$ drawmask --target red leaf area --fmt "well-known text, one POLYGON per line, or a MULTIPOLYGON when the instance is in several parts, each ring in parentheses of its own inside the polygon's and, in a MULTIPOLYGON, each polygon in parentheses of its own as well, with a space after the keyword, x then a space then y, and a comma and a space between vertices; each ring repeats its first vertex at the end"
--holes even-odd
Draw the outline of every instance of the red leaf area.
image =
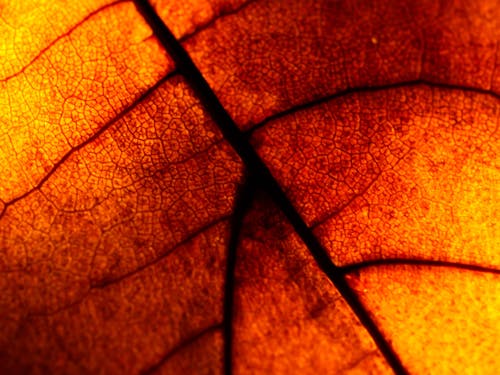
POLYGON ((0 291, 0 370, 7 374, 110 374, 161 373, 167 374, 468 373, 495 374, 500 366, 497 343, 500 339, 499 171, 500 9, 495 1, 417 2, 209 0, 91 1, 81 4, 58 1, 9 3, 0 6, 0 291))

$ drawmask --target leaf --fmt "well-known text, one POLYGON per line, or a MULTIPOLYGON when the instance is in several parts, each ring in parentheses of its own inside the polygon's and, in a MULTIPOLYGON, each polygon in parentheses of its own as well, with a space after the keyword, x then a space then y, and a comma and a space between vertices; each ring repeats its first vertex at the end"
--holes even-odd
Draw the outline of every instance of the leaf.
POLYGON ((486 0, 455 3, 422 1, 401 3, 272 1, 153 2, 120 0, 113 2, 10 4, 1 6, 0 174, 0 368, 7 373, 344 373, 494 373, 499 366, 496 347, 500 336, 500 295, 497 216, 499 196, 498 132, 500 76, 498 72, 499 13, 497 4, 486 0))

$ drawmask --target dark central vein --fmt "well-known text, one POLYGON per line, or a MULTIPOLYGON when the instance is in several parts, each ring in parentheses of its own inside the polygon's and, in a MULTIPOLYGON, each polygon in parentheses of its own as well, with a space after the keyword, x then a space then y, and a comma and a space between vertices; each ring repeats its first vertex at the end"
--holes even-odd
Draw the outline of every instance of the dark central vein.
POLYGON ((407 374, 406 370, 396 354, 347 282, 341 270, 332 262, 327 253, 311 230, 305 223, 267 167, 248 141, 244 133, 240 131, 234 121, 224 108, 211 88, 186 51, 157 14, 147 0, 134 0, 138 9, 164 47, 174 60, 178 69, 195 91, 206 110, 212 117, 227 140, 239 155, 247 167, 249 172, 270 195, 286 216, 311 253, 320 268, 327 276, 339 291, 370 334, 391 367, 397 374, 407 374))
POLYGON ((237 257, 237 250, 241 231, 245 215, 252 204, 255 190, 254 179, 250 175, 237 194, 234 209, 231 232, 227 249, 226 274, 224 295, 223 320, 224 348, 224 373, 227 375, 232 375, 232 352, 233 332, 232 328, 235 279, 235 273, 237 257))

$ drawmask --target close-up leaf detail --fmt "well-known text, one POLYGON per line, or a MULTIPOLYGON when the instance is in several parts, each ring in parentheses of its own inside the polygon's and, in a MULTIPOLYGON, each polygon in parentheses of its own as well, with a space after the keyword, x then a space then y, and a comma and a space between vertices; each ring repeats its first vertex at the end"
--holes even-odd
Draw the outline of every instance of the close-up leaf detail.
POLYGON ((0 374, 497 374, 500 370, 500 236, 498 225, 500 206, 500 3, 495 0, 419 1, 319 0, 155 0, 5 1, 0 6, 0 374))

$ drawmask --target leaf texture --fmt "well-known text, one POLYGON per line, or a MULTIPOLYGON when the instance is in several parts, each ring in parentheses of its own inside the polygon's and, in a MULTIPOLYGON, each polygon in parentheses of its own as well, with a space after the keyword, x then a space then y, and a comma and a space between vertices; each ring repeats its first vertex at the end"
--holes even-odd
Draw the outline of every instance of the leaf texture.
POLYGON ((321 272, 287 220, 265 196, 260 196, 244 221, 235 273, 234 353, 235 373, 294 373, 313 374, 330 368, 339 373, 385 373, 389 371, 388 366, 373 342, 328 278, 321 272), (307 347, 315 350, 303 350, 307 347))
POLYGON ((114 374, 319 373, 496 373, 499 367, 497 343, 500 338, 500 267, 498 222, 500 79, 499 69, 500 9, 495 1, 418 2, 208 0, 207 1, 116 1, 56 2, 0 4, 0 274, 0 372, 10 374, 114 374))

